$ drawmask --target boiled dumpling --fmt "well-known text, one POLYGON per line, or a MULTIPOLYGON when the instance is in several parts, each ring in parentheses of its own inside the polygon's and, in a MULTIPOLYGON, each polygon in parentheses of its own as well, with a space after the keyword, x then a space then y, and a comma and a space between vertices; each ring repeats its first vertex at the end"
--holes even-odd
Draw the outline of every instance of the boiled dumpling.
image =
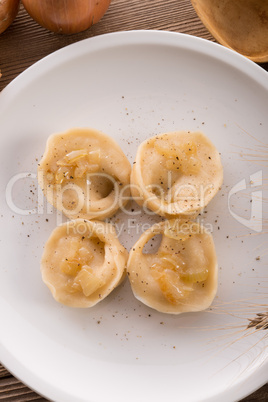
POLYGON ((218 191, 223 182, 223 171, 220 158, 219 153, 210 140, 202 132, 193 132, 182 131, 162 134, 152 137, 145 141, 139 146, 131 175, 131 188, 132 194, 137 203, 155 212, 155 213, 168 218, 177 217, 194 217, 208 204, 218 191))
POLYGON ((38 167, 38 182, 49 202, 71 219, 81 218, 102 220, 113 215, 118 209, 126 204, 130 195, 129 186, 131 166, 127 158, 119 146, 113 139, 98 131, 91 129, 74 129, 63 133, 55 134, 49 137, 44 154, 38 167))
POLYGON ((66 223, 54 229, 45 246, 41 262, 41 271, 43 280, 50 290, 54 298, 61 303, 73 307, 89 307, 93 306, 102 300, 111 293, 114 288, 121 283, 125 275, 125 271, 128 254, 124 247, 119 242, 114 228, 111 224, 98 221, 90 221, 78 219, 66 223))
POLYGON ((217 289, 217 260, 212 236, 205 229, 196 222, 174 219, 168 221, 157 223, 143 233, 130 252, 127 267, 127 271, 132 289, 136 298, 148 306, 161 312, 177 314, 185 312, 201 311, 209 307, 215 296, 217 289), (143 252, 145 246, 155 235, 162 235, 161 242, 157 252, 152 254, 143 252))

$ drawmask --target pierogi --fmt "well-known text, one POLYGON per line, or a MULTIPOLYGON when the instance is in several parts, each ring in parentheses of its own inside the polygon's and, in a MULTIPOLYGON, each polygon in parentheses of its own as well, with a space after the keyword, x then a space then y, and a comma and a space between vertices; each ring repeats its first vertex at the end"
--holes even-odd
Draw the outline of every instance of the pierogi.
POLYGON ((113 289, 119 285, 123 280, 125 276, 128 253, 118 240, 114 226, 108 223, 97 221, 89 221, 81 219, 77 219, 66 223, 54 229, 45 246, 41 262, 41 270, 43 282, 47 285, 56 301, 71 307, 77 307, 84 308, 93 306, 102 300, 111 293, 113 289))
POLYGON ((129 187, 131 166, 127 158, 117 143, 111 138, 97 130, 89 129, 73 129, 66 132, 52 135, 48 138, 45 151, 38 167, 38 181, 49 203, 62 212, 71 219, 81 218, 86 219, 96 219, 103 220, 113 215, 118 209, 126 204, 130 196, 130 191, 129 187))
POLYGON ((162 134, 152 137, 140 144, 133 167, 131 175, 131 189, 132 195, 138 204, 153 211, 157 214, 168 218, 183 217, 194 218, 211 200, 216 194, 222 185, 223 177, 223 171, 219 153, 213 144, 203 133, 199 132, 180 131, 162 134))
POLYGON ((148 306, 160 312, 175 314, 200 311, 209 307, 214 299, 217 289, 217 279, 218 271, 216 254, 212 236, 201 226, 196 222, 178 219, 174 219, 157 223, 143 233, 130 252, 127 267, 127 272, 133 292, 136 298, 148 306), (154 253, 146 253, 144 247, 155 235, 162 235, 159 249, 154 253))

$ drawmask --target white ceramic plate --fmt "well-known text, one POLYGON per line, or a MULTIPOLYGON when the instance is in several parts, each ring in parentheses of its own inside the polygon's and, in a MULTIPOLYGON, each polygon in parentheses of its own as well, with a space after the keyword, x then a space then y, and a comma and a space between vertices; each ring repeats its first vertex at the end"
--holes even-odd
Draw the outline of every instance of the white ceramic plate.
MULTIPOLYGON (((266 72, 241 56, 218 45, 194 37, 164 32, 137 31, 102 36, 83 41, 56 52, 30 68, 15 80, 0 94, 1 204, 0 317, 0 357, 4 365, 23 381, 43 395, 55 401, 130 401, 234 401, 252 392, 268 380, 268 365, 267 330, 247 329, 248 320, 267 310, 267 174, 268 81, 266 72), (41 280, 39 263, 44 243, 61 218, 44 201, 37 185, 36 168, 49 134, 71 128, 88 126, 97 128, 115 138, 132 162, 139 143, 153 134, 176 130, 203 130, 221 152, 225 175, 224 186, 199 220, 213 230, 219 261, 219 293, 209 311, 176 316, 160 314, 144 306, 134 298, 127 282, 94 308, 86 310, 71 309, 57 304, 41 280)), ((129 248, 148 224, 152 224, 156 218, 139 214, 138 206, 134 206, 136 215, 118 214, 115 221, 122 243, 129 248)))

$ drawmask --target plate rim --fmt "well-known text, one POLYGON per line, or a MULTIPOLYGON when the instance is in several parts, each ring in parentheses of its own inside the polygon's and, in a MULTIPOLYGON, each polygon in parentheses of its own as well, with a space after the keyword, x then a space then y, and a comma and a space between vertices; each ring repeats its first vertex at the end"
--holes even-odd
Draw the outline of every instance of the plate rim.
MULTIPOLYGON (((153 45, 171 46, 179 48, 183 47, 221 61, 236 69, 241 70, 268 92, 268 73, 259 65, 240 54, 217 43, 195 36, 176 32, 156 30, 131 30, 98 35, 94 37, 87 38, 59 49, 36 62, 25 70, 14 79, 4 88, 0 94, 0 108, 4 114, 5 104, 9 105, 19 92, 30 82, 39 77, 43 72, 47 72, 62 63, 75 59, 80 55, 104 49, 106 47, 110 48, 114 46, 121 47, 127 44, 138 45, 153 45)), ((22 365, 16 366, 16 358, 11 351, 6 349, 0 337, 0 344, 1 360, 6 368, 29 387, 47 398, 58 398, 54 400, 62 400, 62 397, 67 396, 64 390, 59 390, 53 385, 49 384, 50 390, 46 388, 46 380, 42 379, 41 382, 43 387, 35 387, 35 382, 40 383, 40 378, 33 372, 29 368, 22 365), (45 393, 42 389, 46 389, 45 393)), ((250 394, 262 386, 267 382, 268 378, 264 379, 265 375, 260 375, 268 364, 268 360, 261 365, 248 377, 249 381, 246 379, 236 384, 230 389, 226 389, 223 394, 215 395, 211 398, 206 399, 207 402, 212 402, 216 396, 218 402, 226 400, 226 396, 233 398, 243 398, 250 394), (247 390, 241 389, 241 385, 247 385, 247 390)))
MULTIPOLYGON (((268 71, 264 70, 261 66, 241 54, 218 43, 207 39, 188 34, 173 31, 159 30, 131 30, 129 31, 124 31, 102 34, 79 41, 65 46, 49 54, 36 62, 27 68, 11 81, 0 93, 0 103, 5 94, 10 91, 13 96, 14 87, 21 83, 22 79, 27 81, 29 75, 37 69, 41 70, 45 67, 49 65, 51 58, 54 63, 53 67, 60 62, 63 57, 67 60, 74 59, 72 51, 80 54, 86 53, 86 50, 91 52, 102 47, 109 47, 112 45, 122 45, 124 42, 130 44, 135 44, 140 37, 147 36, 147 45, 149 41, 157 45, 163 44, 167 45, 166 37, 170 39, 170 45, 175 45, 176 42, 182 46, 186 40, 191 49, 203 54, 204 53, 216 59, 222 59, 222 54, 226 57, 225 62, 233 67, 240 69, 241 65, 245 68, 244 73, 255 72, 259 77, 249 75, 260 83, 268 89, 268 80, 267 82, 268 71), (91 43, 92 48, 87 49, 86 43, 91 43), (159 38, 159 42, 155 41, 159 38), (106 39, 109 43, 106 44, 106 39)), ((184 46, 185 48, 189 48, 189 46, 184 46)))

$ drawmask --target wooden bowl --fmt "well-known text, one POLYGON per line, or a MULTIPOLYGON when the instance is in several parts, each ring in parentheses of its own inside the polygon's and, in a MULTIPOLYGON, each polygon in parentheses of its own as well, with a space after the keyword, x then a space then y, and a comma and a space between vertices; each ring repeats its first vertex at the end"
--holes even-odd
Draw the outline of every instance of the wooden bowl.
POLYGON ((268 62, 268 0, 191 0, 193 6, 202 22, 219 43, 238 52, 256 62, 268 62))

